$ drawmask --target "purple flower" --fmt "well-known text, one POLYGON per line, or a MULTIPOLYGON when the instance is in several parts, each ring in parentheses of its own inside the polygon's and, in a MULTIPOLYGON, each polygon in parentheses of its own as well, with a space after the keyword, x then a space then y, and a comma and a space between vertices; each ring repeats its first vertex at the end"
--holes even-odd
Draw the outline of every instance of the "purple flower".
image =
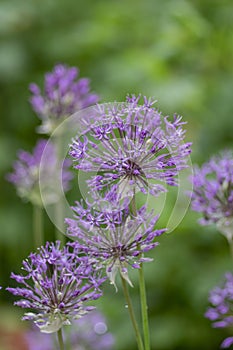
POLYGON ((166 191, 164 184, 173 186, 177 185, 177 177, 180 170, 186 167, 187 158, 190 153, 190 143, 183 143, 185 131, 182 129, 184 123, 179 116, 174 116, 173 118, 163 117, 159 111, 153 107, 154 102, 144 96, 144 105, 139 105, 139 98, 133 97, 128 99, 125 104, 108 104, 100 106, 93 111, 93 118, 86 118, 82 120, 85 130, 83 136, 74 138, 71 145, 70 154, 74 161, 74 168, 89 172, 94 172, 95 174, 88 183, 91 188, 98 191, 101 190, 107 192, 113 185, 118 184, 120 194, 132 194, 136 191, 140 191, 143 193, 149 193, 156 196, 161 192, 166 191))
MULTIPOLYGON (((92 311, 83 317, 79 319, 74 321, 71 326, 68 333, 64 332, 64 340, 71 344, 69 350, 81 350, 85 349, 96 350, 109 350, 113 348, 114 342, 114 338, 112 334, 108 330, 105 318, 103 316, 100 312, 92 311)), ((54 350, 54 344, 51 335, 47 334, 42 334, 36 329, 32 329, 25 333, 26 342, 28 346, 28 350, 54 350)))
MULTIPOLYGON (((222 286, 218 286, 213 289, 210 293, 209 297, 209 301, 211 305, 206 312, 205 315, 209 320, 213 321, 213 328, 218 328, 233 327, 233 273, 226 273, 224 282, 222 286)), ((229 347, 232 343, 233 336, 229 338, 225 339, 221 346, 223 348, 229 347)))
POLYGON ((67 235, 71 238, 77 241, 79 248, 86 254, 99 260, 100 266, 105 266, 107 275, 111 284, 115 284, 115 279, 118 271, 125 280, 132 286, 131 282, 128 275, 128 266, 139 269, 142 262, 153 260, 149 258, 144 258, 144 253, 154 248, 158 243, 153 240, 165 232, 165 229, 156 229, 154 228, 159 216, 154 217, 153 213, 147 213, 145 205, 139 210, 135 216, 131 215, 127 207, 121 207, 116 205, 115 209, 109 210, 103 206, 101 210, 100 202, 95 203, 91 206, 87 204, 86 208, 80 203, 76 202, 76 206, 72 208, 74 212, 74 219, 66 219, 67 229, 67 235))
POLYGON ((89 81, 87 78, 78 79, 79 70, 75 67, 69 67, 63 64, 59 64, 54 67, 52 72, 45 75, 44 91, 42 94, 39 87, 35 84, 30 84, 30 91, 32 92, 32 96, 30 100, 32 107, 42 121, 42 125, 40 128, 40 133, 52 133, 59 124, 68 116, 80 110, 96 103, 100 99, 97 95, 90 92, 89 81))
POLYGON ((227 338, 222 342, 221 347, 222 348, 224 349, 230 347, 233 343, 233 337, 229 337, 227 338))
POLYGON ((192 197, 192 209, 198 212, 202 213, 202 218, 199 223, 203 225, 216 224, 218 228, 228 239, 232 240, 233 214, 233 155, 231 151, 221 153, 219 156, 212 158, 200 168, 196 167, 193 178, 193 185, 194 187, 192 197))
POLYGON ((17 283, 22 284, 22 287, 6 288, 14 295, 22 298, 14 304, 23 308, 28 308, 32 310, 24 315, 23 320, 33 320, 35 324, 39 327, 41 332, 48 333, 52 333, 57 331, 64 325, 70 325, 72 320, 80 317, 94 308, 84 304, 87 302, 99 298, 101 294, 99 287, 104 280, 94 268, 94 260, 90 261, 85 257, 78 257, 79 250, 73 242, 60 249, 60 243, 58 240, 56 244, 47 242, 45 246, 40 248, 38 253, 31 253, 28 259, 24 260, 22 269, 24 273, 23 275, 11 274, 11 278, 15 279, 17 283))
POLYGON ((13 164, 14 171, 7 176, 8 181, 14 184, 20 197, 37 205, 42 205, 42 202, 40 189, 43 189, 43 193, 47 195, 45 199, 46 203, 55 203, 58 199, 58 194, 57 189, 60 184, 59 177, 62 167, 62 187, 64 191, 68 191, 70 181, 73 177, 71 172, 68 169, 70 165, 70 160, 66 159, 61 165, 56 154, 56 148, 50 141, 48 144, 46 140, 41 139, 37 143, 32 153, 21 150, 18 153, 18 160, 13 164), (42 163, 41 161, 43 156, 46 156, 42 163), (45 148, 46 148, 46 152, 44 153, 45 148), (57 177, 56 179, 55 173, 57 177))

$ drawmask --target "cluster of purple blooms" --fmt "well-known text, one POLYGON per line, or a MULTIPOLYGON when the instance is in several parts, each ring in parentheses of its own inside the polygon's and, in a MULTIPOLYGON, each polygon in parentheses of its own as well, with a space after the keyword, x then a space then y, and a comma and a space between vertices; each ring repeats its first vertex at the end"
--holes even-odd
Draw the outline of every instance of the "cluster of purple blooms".
MULTIPOLYGON (((88 303, 97 299, 102 295, 100 288, 107 277, 116 288, 116 277, 118 273, 132 286, 128 268, 141 269, 142 263, 153 260, 143 255, 158 245, 156 238, 164 233, 167 229, 155 229, 158 218, 153 212, 148 212, 146 204, 138 209, 135 202, 136 192, 157 197, 160 193, 167 191, 167 186, 177 186, 179 182, 179 172, 187 166, 187 160, 191 150, 191 144, 184 142, 185 132, 182 117, 175 115, 171 118, 163 115, 154 107, 155 101, 145 98, 140 104, 140 96, 127 97, 126 103, 97 105, 79 121, 83 132, 72 139, 69 154, 73 160, 74 168, 91 174, 87 183, 92 194, 92 202, 77 201, 73 207, 73 218, 66 218, 67 236, 73 240, 61 248, 59 241, 55 243, 47 243, 23 261, 22 274, 11 273, 11 277, 22 287, 7 287, 8 291, 21 298, 15 305, 32 310, 25 313, 23 319, 33 320, 42 333, 53 333, 58 331, 65 325, 72 325, 69 340, 71 349, 110 349, 113 345, 113 337, 108 333, 104 319, 97 313, 88 313, 94 308, 88 303), (106 277, 102 277, 104 269, 106 277)), ((72 114, 98 102, 99 98, 96 94, 91 93, 88 79, 78 79, 78 69, 60 64, 55 66, 53 71, 45 75, 44 92, 35 84, 30 85, 32 107, 42 122, 39 132, 51 135, 62 122, 72 114)), ((192 209, 203 214, 199 224, 205 225, 214 224, 226 237, 230 243, 233 239, 233 154, 229 151, 211 159, 200 168, 196 167, 193 177, 192 209)), ((46 203, 53 203, 57 201, 56 187, 62 182, 64 191, 69 190, 69 183, 72 177, 67 160, 62 163, 58 156, 56 147, 45 140, 39 140, 32 154, 24 151, 20 151, 12 173, 8 175, 8 180, 16 186, 19 196, 36 205, 42 205, 40 192, 47 193, 46 203), (41 162, 46 147, 46 158, 41 162), (59 174, 58 179, 53 178, 55 173, 59 174)), ((204 315, 212 321, 214 327, 233 327, 233 274, 226 273, 224 286, 212 289, 209 299, 211 306, 204 315)), ((28 334, 29 348, 51 350, 54 345, 48 335, 40 341, 40 335, 31 330, 28 334)), ((226 348, 233 344, 233 337, 229 337, 223 341, 221 347, 226 348)))
MULTIPOLYGON (((97 299, 102 293, 99 288, 105 279, 101 275, 96 266, 94 259, 89 259, 81 254, 79 249, 75 243, 68 243, 63 249, 58 241, 56 244, 48 243, 36 253, 32 253, 23 263, 24 276, 12 273, 11 277, 23 286, 17 288, 9 287, 7 291, 22 298, 14 304, 32 310, 24 314, 24 319, 33 320, 43 333, 57 332, 64 324, 71 324, 72 320, 78 318, 94 308, 90 306, 85 306, 86 302, 97 299)), ((45 199, 47 204, 56 203, 59 199, 59 193, 57 189, 62 182, 62 188, 65 193, 70 188, 70 181, 73 177, 70 169, 71 161, 66 159, 61 161, 58 147, 50 141, 39 139, 32 153, 24 151, 19 151, 17 160, 14 164, 12 173, 7 175, 7 179, 15 185, 19 196, 37 206, 42 206, 45 199), (41 196, 43 192, 43 203, 41 196)), ((89 79, 78 79, 78 70, 74 67, 69 67, 60 64, 56 66, 52 72, 46 75, 43 94, 37 84, 31 84, 30 89, 33 95, 30 100, 32 107, 42 121, 39 131, 43 133, 51 134, 58 125, 71 114, 89 106, 98 101, 98 96, 90 92, 89 79)))
POLYGON ((98 102, 99 98, 97 95, 90 92, 89 79, 85 78, 78 79, 79 72, 76 67, 68 67, 62 64, 56 65, 51 73, 47 73, 45 77, 44 90, 42 93, 40 88, 34 83, 30 85, 30 91, 32 92, 32 96, 30 100, 32 107, 35 112, 41 120, 42 124, 39 129, 40 133, 51 134, 59 124, 72 114, 80 110, 90 106, 98 102))
MULTIPOLYGON (((157 195, 167 190, 164 185, 177 185, 177 178, 179 171, 186 167, 187 159, 191 151, 191 143, 183 143, 185 132, 182 127, 185 124, 179 116, 174 115, 173 118, 165 117, 153 106, 155 102, 150 99, 144 98, 143 104, 140 104, 140 97, 128 97, 126 103, 122 104, 107 104, 103 107, 97 108, 93 111, 93 120, 88 120, 87 124, 82 136, 78 137, 74 139, 70 149, 70 154, 74 161, 75 168, 87 172, 94 172, 95 174, 88 183, 90 188, 105 192, 110 191, 114 184, 118 186, 120 196, 125 195, 133 195, 136 191, 140 191, 145 194, 157 195)), ((82 124, 85 125, 85 119, 82 124)))
MULTIPOLYGON (((80 120, 83 130, 82 134, 73 138, 69 153, 73 160, 75 169, 91 173, 91 177, 87 182, 92 194, 92 202, 77 201, 72 208, 74 214, 73 218, 66 218, 67 236, 74 240, 61 247, 59 242, 47 243, 29 256, 23 263, 23 274, 12 273, 11 277, 22 286, 7 288, 9 292, 21 298, 15 305, 32 310, 24 315, 23 320, 32 320, 39 328, 41 332, 48 333, 58 332, 64 325, 68 325, 94 308, 85 302, 94 301, 102 295, 100 287, 107 277, 116 288, 116 277, 118 273, 132 286, 128 268, 140 269, 143 263, 152 260, 143 255, 158 245, 156 238, 164 233, 167 229, 156 229, 158 216, 148 210, 147 205, 137 208, 135 198, 136 192, 156 196, 167 190, 167 186, 177 186, 179 172, 187 166, 187 160, 191 150, 191 143, 184 143, 185 131, 183 127, 184 123, 180 116, 164 117, 154 106, 155 101, 145 98, 140 104, 140 96, 127 97, 126 103, 99 105, 95 106, 87 117, 80 120)), ((35 83, 30 86, 32 94, 31 103, 42 122, 39 132, 51 134, 60 123, 71 114, 96 102, 99 98, 90 92, 88 79, 77 80, 78 73, 77 69, 58 64, 53 71, 45 76, 44 94, 35 83)), ((41 169, 41 159, 46 141, 40 141, 32 154, 21 152, 12 174, 7 178, 15 184, 21 197, 26 198, 34 203, 39 200, 39 186, 38 175, 40 171, 40 186, 47 186, 47 181, 53 181, 56 187, 57 182, 50 175, 50 169, 61 164, 57 160, 51 144, 48 160, 42 162, 45 169, 41 169)), ((63 162, 63 188, 67 189, 71 176, 63 162)), ((89 349, 99 349, 93 343, 89 349)))
MULTIPOLYGON (((226 151, 217 156, 213 157, 201 167, 196 167, 193 178, 192 209, 202 214, 202 217, 199 221, 201 225, 209 225, 214 224, 217 228, 227 239, 230 245, 232 245, 233 235, 233 155, 231 151, 226 151)), ((204 315, 213 322, 213 327, 220 328, 233 327, 233 276, 230 272, 225 275, 225 283, 220 287, 216 287, 210 292, 209 301, 211 306, 204 315)), ((233 337, 229 337, 225 339, 221 345, 222 348, 227 348, 233 344, 233 337)))
POLYGON ((215 224, 222 233, 230 240, 232 239, 233 231, 233 154, 229 150, 219 155, 212 158, 200 168, 196 167, 193 178, 192 209, 203 214, 199 224, 205 225, 215 224))
MULTIPOLYGON (((57 190, 62 182, 62 189, 65 193, 70 187, 70 181, 73 177, 69 169, 70 165, 70 160, 66 159, 61 163, 58 147, 50 140, 48 144, 46 140, 38 140, 32 154, 22 150, 18 152, 18 158, 13 165, 14 171, 7 176, 8 180, 14 184, 20 197, 36 205, 42 206, 41 191, 47 204, 56 203, 59 198, 59 194, 57 190), (57 178, 54 177, 56 173, 57 178)), ((41 133, 51 134, 60 123, 73 113, 90 106, 98 101, 98 96, 90 92, 89 80, 85 78, 78 80, 78 69, 61 64, 55 66, 53 71, 45 75, 44 94, 41 94, 40 88, 35 84, 30 84, 30 89, 33 95, 30 100, 32 107, 42 121, 42 124, 39 129, 41 133)))
MULTIPOLYGON (((233 324, 233 277, 232 273, 227 273, 225 276, 225 282, 221 287, 217 286, 210 292, 209 301, 211 305, 208 309, 205 315, 209 320, 213 321, 213 327, 218 328, 223 328, 227 327, 232 328, 233 324)), ((223 348, 227 348, 233 344, 233 337, 227 337, 223 342, 221 346, 223 348)))
POLYGON ((124 203, 123 207, 118 203, 114 204, 115 211, 109 211, 108 207, 99 207, 100 203, 85 206, 76 201, 76 206, 72 207, 74 214, 74 219, 66 219, 67 229, 67 235, 73 239, 77 239, 77 243, 80 249, 89 256, 98 258, 101 264, 106 266, 106 273, 111 283, 116 286, 115 281, 118 270, 122 277, 132 286, 128 273, 128 266, 135 268, 140 268, 140 264, 152 260, 151 258, 145 258, 143 254, 157 246, 159 242, 155 242, 155 238, 159 236, 167 230, 165 229, 155 229, 155 225, 158 219, 152 212, 148 214, 146 206, 141 207, 134 215, 130 215, 130 208, 124 203))
POLYGON ((18 159, 14 162, 13 167, 14 171, 7 176, 8 181, 14 184, 17 190, 18 195, 24 200, 28 201, 36 205, 42 206, 41 191, 47 195, 45 199, 47 204, 55 203, 58 199, 57 187, 60 181, 59 174, 61 174, 62 186, 65 192, 69 190, 70 186, 70 182, 73 177, 71 172, 69 169, 71 160, 67 159, 62 164, 59 160, 55 145, 43 139, 39 139, 32 153, 32 154, 23 150, 18 151, 18 159), (53 177, 56 173, 57 178, 53 177), (62 165, 62 173, 60 170, 62 165), (41 160, 43 156, 45 159, 41 160))
POLYGON ((152 213, 148 213, 146 206, 134 211, 130 208, 130 198, 134 197, 137 191, 147 194, 156 195, 166 190, 164 184, 174 186, 178 184, 177 178, 180 170, 186 167, 191 144, 183 142, 185 132, 182 127, 181 117, 175 116, 170 120, 153 107, 155 102, 145 97, 140 105, 140 97, 127 97, 126 103, 120 104, 109 104, 102 106, 97 106, 93 111, 93 115, 87 120, 83 119, 83 135, 75 137, 70 147, 70 154, 73 159, 75 169, 98 174, 91 177, 88 183, 95 199, 93 203, 85 207, 82 203, 78 203, 72 208, 74 212, 74 219, 66 219, 67 227, 67 235, 78 242, 81 249, 90 256, 98 258, 106 267, 106 273, 111 283, 115 285, 117 271, 131 286, 132 284, 128 275, 128 266, 135 268, 140 268, 142 262, 151 260, 144 257, 144 253, 154 248, 158 243, 154 239, 163 233, 166 229, 156 230, 155 225, 159 217, 152 213), (100 208, 102 201, 109 204, 107 209, 100 208), (125 199, 123 205, 119 204, 125 199))
POLYGON ((71 324, 71 321, 80 317, 93 309, 93 307, 84 305, 88 301, 98 299, 102 294, 99 288, 105 279, 100 274, 93 259, 88 259, 80 255, 79 249, 75 243, 68 243, 62 249, 58 240, 55 244, 47 242, 45 246, 40 248, 38 253, 31 253, 28 259, 24 260, 22 268, 24 274, 18 274, 12 273, 11 276, 16 282, 22 285, 22 287, 10 287, 6 289, 14 295, 23 298, 15 302, 15 305, 25 308, 34 310, 30 312, 25 313, 23 320, 33 320, 35 324, 39 327, 41 332, 48 333, 52 333, 58 331, 62 326, 71 324))

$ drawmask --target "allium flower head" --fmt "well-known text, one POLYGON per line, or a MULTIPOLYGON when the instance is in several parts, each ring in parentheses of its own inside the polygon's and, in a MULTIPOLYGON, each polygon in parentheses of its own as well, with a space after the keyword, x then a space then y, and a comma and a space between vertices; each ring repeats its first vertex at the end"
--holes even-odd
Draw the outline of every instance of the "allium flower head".
POLYGON ((218 156, 212 158, 200 168, 196 167, 193 178, 192 209, 203 214, 203 216, 199 223, 203 225, 216 224, 218 228, 228 239, 232 239, 233 231, 233 153, 229 151, 222 153, 218 156))
POLYGON ((115 279, 118 271, 127 282, 132 285, 128 275, 128 266, 135 268, 140 268, 140 263, 153 260, 152 259, 143 257, 144 253, 152 249, 159 244, 155 242, 155 238, 161 235, 166 229, 154 229, 159 216, 154 217, 153 213, 147 213, 145 205, 138 211, 135 216, 129 214, 129 209, 125 207, 113 210, 102 209, 96 205, 87 205, 86 208, 82 204, 77 202, 76 206, 72 207, 74 214, 74 219, 66 219, 67 229, 67 235, 76 241, 81 250, 90 256, 95 257, 99 260, 100 266, 106 266, 106 273, 111 283, 115 285, 115 279))
MULTIPOLYGON (((225 276, 225 280, 222 286, 217 286, 210 292, 209 301, 211 303, 211 307, 209 307, 205 315, 209 320, 213 321, 213 327, 218 328, 233 327, 233 277, 232 273, 227 273, 225 276)), ((226 348, 233 344, 233 336, 224 340, 221 347, 226 348)))
MULTIPOLYGON (((67 343, 72 345, 68 348, 71 350, 112 350, 114 343, 114 337, 108 330, 105 318, 101 313, 96 311, 92 311, 83 317, 79 319, 74 321, 69 329, 68 335, 65 331, 64 338, 64 343, 68 339, 67 343)), ((32 329, 25 334, 26 341, 28 345, 28 350, 54 350, 54 344, 51 335, 42 334, 36 329, 32 329)))
POLYGON ((8 181, 14 184, 17 190, 18 195, 25 200, 27 200, 37 205, 42 205, 40 190, 40 186, 43 187, 43 193, 46 193, 46 198, 44 198, 48 204, 56 202, 58 200, 57 195, 57 190, 56 186, 59 186, 59 181, 60 167, 62 167, 62 182, 63 190, 66 191, 69 189, 69 183, 72 178, 72 174, 68 169, 70 165, 70 160, 65 160, 62 165, 58 160, 55 147, 51 142, 49 143, 45 140, 42 139, 37 142, 32 154, 21 149, 18 153, 18 158, 13 165, 14 171, 7 176, 8 181), (41 162, 45 146, 46 148, 46 158, 41 162), (53 177, 57 173, 57 178, 53 177))
POLYGON ((78 111, 94 104, 99 100, 98 96, 90 92, 89 81, 87 78, 78 79, 79 70, 75 67, 68 67, 62 64, 58 64, 54 68, 52 72, 45 75, 44 90, 42 94, 39 87, 35 84, 30 84, 30 89, 33 95, 30 100, 32 107, 42 121, 42 127, 38 130, 42 133, 52 133, 55 129, 65 118, 78 111))
POLYGON ((99 272, 95 270, 93 262, 88 260, 87 257, 78 257, 78 249, 74 243, 67 244, 64 248, 60 248, 60 242, 57 240, 56 244, 47 242, 45 246, 40 248, 38 252, 30 254, 29 258, 23 261, 23 268, 24 274, 20 275, 13 273, 10 276, 23 286, 22 287, 10 288, 6 289, 14 295, 23 298, 13 304, 25 308, 32 310, 24 315, 23 320, 33 320, 35 324, 39 327, 41 332, 48 333, 52 333, 57 331, 64 325, 69 325, 73 319, 79 318, 86 313, 94 308, 84 303, 99 298, 101 295, 99 288, 104 279, 100 277, 99 272))
POLYGON ((125 104, 108 104, 100 106, 93 111, 93 118, 83 120, 83 124, 86 124, 86 129, 82 136, 74 138, 71 145, 70 154, 74 161, 74 167, 82 170, 86 172, 94 172, 95 174, 88 183, 92 189, 108 191, 115 183, 119 186, 119 193, 126 194, 132 194, 136 191, 157 195, 162 191, 166 190, 164 185, 177 185, 177 176, 180 170, 186 167, 187 158, 190 152, 190 143, 183 143, 185 131, 183 129, 183 123, 180 117, 175 115, 173 118, 165 117, 153 107, 154 102, 144 96, 144 103, 140 106, 139 98, 133 97, 128 99, 125 104))

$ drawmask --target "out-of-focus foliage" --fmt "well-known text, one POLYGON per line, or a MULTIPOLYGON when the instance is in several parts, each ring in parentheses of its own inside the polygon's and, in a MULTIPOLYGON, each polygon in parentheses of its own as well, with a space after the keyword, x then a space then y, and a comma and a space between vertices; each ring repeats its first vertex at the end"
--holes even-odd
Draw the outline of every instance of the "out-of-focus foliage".
MULTIPOLYGON (((0 129, 0 172, 1 176, 0 217, 1 226, 0 237, 0 285, 8 286, 10 270, 17 270, 22 260, 32 250, 31 209, 30 204, 25 204, 17 197, 13 187, 5 181, 5 174, 10 171, 12 162, 16 157, 16 151, 22 147, 30 152, 36 141, 35 127, 40 123, 30 108, 28 86, 31 80, 41 85, 46 71, 51 71, 55 63, 61 62, 79 67, 81 76, 90 77, 92 89, 101 96, 101 101, 122 101, 127 93, 141 93, 158 99, 158 105, 165 114, 176 112, 183 115, 187 121, 188 139, 193 141, 192 161, 202 163, 213 153, 227 147, 233 147, 233 97, 233 2, 229 0, 148 0, 142 1, 120 0, 1 0, 0 5, 0 110, 1 114, 0 129)), ((145 266, 153 345, 152 349, 169 350, 196 349, 211 350, 218 349, 221 340, 228 335, 227 331, 211 329, 210 322, 203 317, 207 304, 208 290, 218 283, 224 272, 232 267, 226 242, 214 228, 200 227, 197 223, 197 215, 189 211, 181 225, 173 232, 160 239, 161 245, 153 254, 156 261, 145 266)), ((109 319, 110 331, 117 335, 117 349, 135 349, 132 330, 120 290, 117 295, 111 286, 106 286, 105 297, 98 303, 109 319)), ((16 316, 14 312, 10 318, 12 298, 1 290, 3 313, 7 318, 1 317, 0 325, 9 328, 16 316)), ((136 308, 139 313, 138 288, 136 282, 132 293, 136 308)), ((47 239, 53 239, 53 225, 46 219, 47 239)))

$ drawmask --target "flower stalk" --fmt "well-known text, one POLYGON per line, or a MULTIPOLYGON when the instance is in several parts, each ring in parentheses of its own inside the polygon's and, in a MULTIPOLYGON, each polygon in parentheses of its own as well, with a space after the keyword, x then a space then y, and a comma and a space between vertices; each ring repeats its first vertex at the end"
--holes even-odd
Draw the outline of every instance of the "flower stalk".
POLYGON ((145 280, 144 276, 143 265, 141 262, 141 266, 139 270, 139 278, 140 296, 141 304, 142 322, 143 326, 144 342, 145 350, 150 350, 150 336, 149 327, 148 314, 148 310, 146 294, 145 280))
POLYGON ((144 350, 144 348, 140 333, 139 329, 135 316, 131 300, 127 286, 127 283, 125 279, 121 276, 121 280, 124 294, 125 298, 127 305, 126 303, 129 313, 130 317, 134 330, 138 346, 138 350, 144 350))
POLYGON ((63 337, 62 333, 62 329, 59 329, 57 332, 58 341, 59 345, 59 350, 65 350, 63 337))
MULTIPOLYGON (((144 279, 143 263, 140 263, 140 268, 138 269, 139 273, 139 281, 140 299, 141 305, 142 323, 143 327, 144 343, 145 350, 150 350, 150 336, 149 327, 148 314, 148 310, 146 294, 145 277, 144 279)), ((134 195, 131 202, 131 211, 134 217, 135 216, 137 215, 136 199, 135 196, 135 192, 134 190, 134 195)))

